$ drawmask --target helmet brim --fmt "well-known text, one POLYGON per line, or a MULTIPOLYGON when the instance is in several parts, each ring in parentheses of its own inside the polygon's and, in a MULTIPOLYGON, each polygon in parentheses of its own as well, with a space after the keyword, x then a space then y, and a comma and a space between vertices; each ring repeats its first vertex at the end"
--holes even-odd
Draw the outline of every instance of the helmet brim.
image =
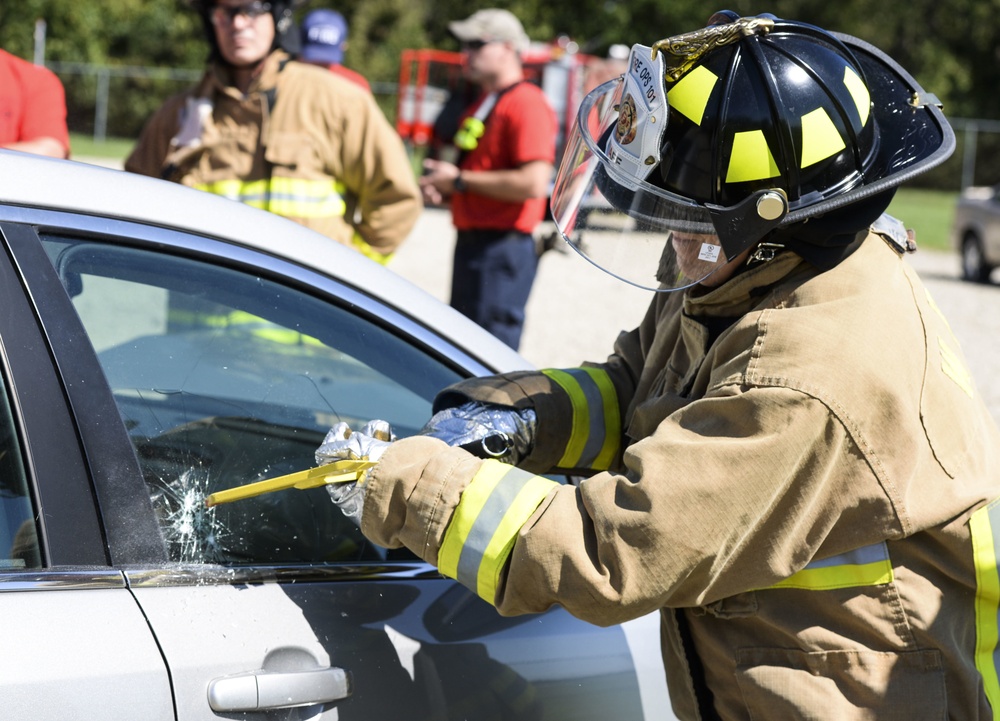
POLYGON ((956 143, 954 132, 944 115, 937 98, 926 92, 914 78, 895 61, 873 45, 854 37, 837 33, 830 33, 851 50, 863 71, 873 103, 872 111, 880 135, 876 156, 861 183, 851 191, 816 204, 803 207, 793 206, 781 225, 793 223, 843 207, 895 187, 944 162, 954 151, 956 143))

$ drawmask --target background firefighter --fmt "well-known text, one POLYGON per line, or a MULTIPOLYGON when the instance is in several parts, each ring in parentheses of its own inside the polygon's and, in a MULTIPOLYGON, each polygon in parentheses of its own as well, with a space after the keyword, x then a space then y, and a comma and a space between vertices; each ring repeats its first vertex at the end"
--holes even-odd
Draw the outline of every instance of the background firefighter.
POLYGON ((307 63, 289 62, 299 50, 300 38, 289 1, 195 0, 211 50, 208 70, 198 86, 172 98, 151 116, 125 165, 126 170, 178 182, 227 197, 282 215, 357 249, 379 262, 386 262, 413 227, 421 209, 419 192, 404 145, 369 93, 352 83, 307 63))
POLYGON ((389 442, 371 426, 354 433, 339 428, 316 453, 320 462, 355 454, 379 461, 358 485, 330 490, 335 502, 359 509, 362 532, 381 546, 406 546, 508 614, 539 612, 557 603, 594 624, 613 624, 661 608, 663 650, 674 711, 682 719, 992 718, 1000 703, 995 661, 999 589, 994 529, 1000 521, 1000 435, 979 397, 946 321, 903 256, 915 246, 904 228, 883 213, 899 183, 943 161, 954 149, 954 135, 934 101, 897 63, 863 41, 768 15, 742 19, 729 11, 715 14, 704 29, 632 49, 627 74, 588 95, 556 181, 552 213, 568 241, 591 261, 625 281, 659 290, 639 328, 621 335, 606 362, 468 381, 442 391, 424 435, 389 442), (459 447, 500 432, 513 440, 499 459, 482 460, 459 447), (632 221, 596 227, 584 204, 597 193, 632 221), (556 470, 592 474, 574 487, 537 475, 556 470))

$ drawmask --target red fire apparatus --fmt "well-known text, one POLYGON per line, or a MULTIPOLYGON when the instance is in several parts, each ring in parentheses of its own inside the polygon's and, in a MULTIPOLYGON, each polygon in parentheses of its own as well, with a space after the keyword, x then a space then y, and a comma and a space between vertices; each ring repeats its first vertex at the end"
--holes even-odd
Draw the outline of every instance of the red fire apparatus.
MULTIPOLYGON (((435 138, 434 127, 436 122, 447 128, 449 116, 454 116, 457 131, 457 116, 466 105, 474 99, 475 89, 470 87, 462 75, 462 53, 430 49, 403 50, 401 61, 396 118, 396 130, 412 148, 421 148, 434 155, 439 144, 449 142, 455 131, 446 132, 435 138)), ((579 52, 576 43, 564 36, 549 44, 533 44, 522 58, 526 78, 543 89, 559 119, 558 155, 575 118, 575 114, 584 95, 599 83, 624 71, 625 59, 604 59, 579 52)))

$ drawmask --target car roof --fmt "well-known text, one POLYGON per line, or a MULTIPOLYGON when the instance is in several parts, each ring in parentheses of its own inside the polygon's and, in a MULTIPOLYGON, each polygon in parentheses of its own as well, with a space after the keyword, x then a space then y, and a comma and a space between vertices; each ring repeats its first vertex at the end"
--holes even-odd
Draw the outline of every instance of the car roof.
POLYGON ((119 219, 214 237, 271 254, 327 275, 397 308, 456 343, 467 352, 501 372, 530 367, 526 360, 478 325, 402 277, 352 249, 285 218, 199 190, 153 178, 79 162, 49 158, 0 149, 0 204, 70 212, 119 219))

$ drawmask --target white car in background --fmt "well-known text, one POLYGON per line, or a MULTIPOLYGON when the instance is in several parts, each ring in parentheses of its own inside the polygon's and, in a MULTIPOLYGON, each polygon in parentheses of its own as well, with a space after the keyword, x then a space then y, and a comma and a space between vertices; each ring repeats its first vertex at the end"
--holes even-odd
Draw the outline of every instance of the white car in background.
POLYGON ((588 721, 670 718, 654 616, 605 630, 576 620, 558 607, 542 615, 508 618, 407 552, 374 547, 340 514, 323 489, 283 491, 206 509, 207 493, 308 468, 327 428, 338 421, 388 420, 400 436, 416 432, 428 417, 437 390, 464 377, 526 367, 523 359, 462 316, 363 256, 284 219, 187 188, 108 169, 0 151, 0 613, 0 701, 3 719, 190 721, 206 719, 503 719, 588 721))

